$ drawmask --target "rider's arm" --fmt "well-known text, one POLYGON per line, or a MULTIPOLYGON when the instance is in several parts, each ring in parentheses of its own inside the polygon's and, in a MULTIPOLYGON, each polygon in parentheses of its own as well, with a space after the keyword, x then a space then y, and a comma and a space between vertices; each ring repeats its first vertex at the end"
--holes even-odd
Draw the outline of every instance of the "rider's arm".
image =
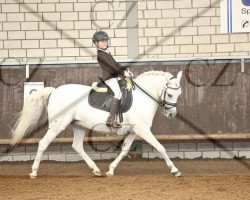
POLYGON ((100 55, 99 53, 97 59, 99 63, 109 71, 113 72, 117 74, 124 74, 124 70, 126 70, 126 67, 121 66, 120 64, 115 61, 111 55, 107 55, 112 57, 111 58, 111 59, 108 58, 106 54, 102 53, 100 55))

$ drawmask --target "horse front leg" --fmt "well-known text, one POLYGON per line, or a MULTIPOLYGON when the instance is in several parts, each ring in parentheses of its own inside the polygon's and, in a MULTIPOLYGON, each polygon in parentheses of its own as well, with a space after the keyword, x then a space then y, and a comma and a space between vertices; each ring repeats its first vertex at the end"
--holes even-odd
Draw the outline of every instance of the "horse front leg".
POLYGON ((135 133, 142 138, 156 149, 162 156, 164 158, 167 165, 170 169, 171 174, 172 174, 177 177, 181 176, 181 172, 176 168, 174 164, 170 159, 166 152, 165 148, 159 142, 155 137, 150 130, 150 128, 148 127, 145 128, 145 126, 135 126, 134 129, 135 133))
POLYGON ((105 174, 108 176, 109 176, 109 177, 114 175, 114 171, 122 159, 126 156, 129 151, 132 144, 136 136, 135 134, 129 134, 125 139, 123 144, 121 152, 117 158, 111 163, 109 167, 109 171, 105 174))

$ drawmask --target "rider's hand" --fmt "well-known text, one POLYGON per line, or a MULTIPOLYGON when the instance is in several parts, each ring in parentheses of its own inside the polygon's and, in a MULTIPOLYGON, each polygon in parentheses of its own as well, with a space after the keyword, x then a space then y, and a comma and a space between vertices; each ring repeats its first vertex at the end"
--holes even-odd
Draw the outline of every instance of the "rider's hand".
POLYGON ((128 69, 124 71, 124 76, 129 78, 132 79, 133 77, 133 76, 132 72, 128 69))

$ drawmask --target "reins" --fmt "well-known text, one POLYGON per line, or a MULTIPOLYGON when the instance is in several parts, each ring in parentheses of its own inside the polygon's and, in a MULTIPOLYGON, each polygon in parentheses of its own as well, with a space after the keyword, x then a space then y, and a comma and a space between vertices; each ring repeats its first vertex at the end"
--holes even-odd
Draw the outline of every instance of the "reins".
MULTIPOLYGON (((165 101, 166 94, 166 90, 164 90, 164 99, 163 101, 159 101, 151 95, 140 86, 134 81, 135 80, 129 79, 132 81, 133 85, 135 85, 143 92, 158 104, 163 107, 166 105, 172 106, 165 109, 171 109, 169 108, 176 107, 177 105, 177 103, 172 103, 165 101)), ((176 90, 180 88, 179 87, 177 88, 169 87, 166 83, 167 88, 174 89, 176 90)), ((170 80, 174 78, 176 77, 171 77, 170 80)))
POLYGON ((132 83, 135 85, 143 92, 152 99, 156 102, 161 106, 164 106, 164 102, 160 101, 159 101, 152 96, 142 88, 140 88, 142 87, 138 85, 135 81, 131 79, 132 83))

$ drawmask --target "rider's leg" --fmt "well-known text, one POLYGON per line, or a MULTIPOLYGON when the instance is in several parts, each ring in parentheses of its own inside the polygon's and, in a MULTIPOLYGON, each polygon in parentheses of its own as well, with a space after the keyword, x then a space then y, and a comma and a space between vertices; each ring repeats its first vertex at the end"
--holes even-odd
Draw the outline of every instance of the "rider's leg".
POLYGON ((117 113, 118 109, 119 102, 122 96, 122 92, 121 91, 118 83, 117 78, 112 78, 105 81, 105 82, 111 89, 114 93, 114 98, 111 104, 110 110, 110 114, 107 120, 107 121, 106 125, 115 128, 121 128, 121 126, 120 124, 116 122, 115 117, 117 113))

